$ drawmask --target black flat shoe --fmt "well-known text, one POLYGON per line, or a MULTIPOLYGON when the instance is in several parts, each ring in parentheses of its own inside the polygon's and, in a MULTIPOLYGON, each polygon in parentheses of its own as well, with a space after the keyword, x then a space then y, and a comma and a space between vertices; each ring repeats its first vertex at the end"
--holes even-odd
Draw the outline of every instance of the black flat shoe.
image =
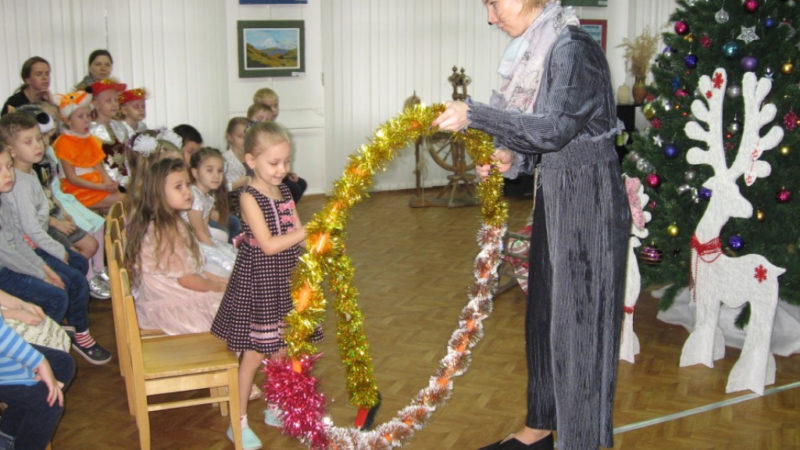
POLYGON ((480 450, 554 450, 554 441, 553 434, 551 433, 545 437, 531 444, 525 444, 513 437, 510 439, 503 441, 499 441, 482 448, 480 450))

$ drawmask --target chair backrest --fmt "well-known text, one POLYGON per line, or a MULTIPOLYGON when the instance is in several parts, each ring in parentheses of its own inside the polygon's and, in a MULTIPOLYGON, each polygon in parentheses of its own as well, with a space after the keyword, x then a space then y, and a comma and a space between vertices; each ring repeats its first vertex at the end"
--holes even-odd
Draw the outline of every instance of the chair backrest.
POLYGON ((122 223, 126 223, 127 218, 126 216, 126 212, 123 205, 122 201, 119 201, 113 204, 112 204, 108 211, 106 218, 108 220, 115 219, 122 223))
MULTIPOLYGON (((118 360, 120 367, 120 372, 124 377, 129 372, 126 365, 129 364, 129 359, 127 343, 126 323, 123 303, 124 297, 123 289, 121 278, 122 263, 124 256, 120 239, 110 240, 108 232, 105 237, 106 243, 107 264, 111 294, 112 311, 114 326, 115 338, 117 342, 118 360)), ((110 222, 116 223, 116 219, 110 222)))
POLYGON ((110 233, 114 233, 123 241, 123 248, 126 243, 126 234, 125 227, 127 223, 127 216, 122 202, 117 202, 110 207, 107 215, 106 216, 106 236, 110 233), (114 220, 117 223, 116 228, 112 227, 114 220))
POLYGON ((138 368, 140 371, 143 366, 141 336, 133 297, 131 293, 130 282, 127 269, 120 269, 120 280, 123 299, 123 316, 125 320, 125 329, 128 340, 128 348, 130 353, 131 365, 134 372, 138 368))

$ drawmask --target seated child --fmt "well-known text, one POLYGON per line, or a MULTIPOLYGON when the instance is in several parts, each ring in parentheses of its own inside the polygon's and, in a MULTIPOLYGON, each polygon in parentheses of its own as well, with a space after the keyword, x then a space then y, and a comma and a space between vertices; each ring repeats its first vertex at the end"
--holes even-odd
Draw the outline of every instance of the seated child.
POLYGON ((103 150, 106 156, 104 163, 104 167, 110 178, 123 187, 127 186, 128 179, 124 156, 125 144, 129 135, 123 121, 114 120, 119 111, 119 96, 125 89, 126 85, 109 79, 104 79, 90 85, 88 92, 92 93, 92 103, 94 114, 94 120, 89 128, 92 134, 101 140, 103 150))
MULTIPOLYGON (((28 198, 34 198, 43 230, 66 249, 74 249, 84 258, 91 261, 92 270, 87 271, 87 279, 92 297, 99 299, 110 299, 110 290, 103 260, 103 235, 104 219, 85 207, 71 195, 61 192, 57 161, 52 148, 49 144, 50 136, 55 132, 54 121, 36 105, 26 105, 16 110, 31 117, 32 122, 19 118, 8 123, 30 137, 33 132, 32 127, 38 126, 45 148, 45 152, 41 159, 31 158, 31 151, 22 151, 16 155, 12 144, 12 154, 17 171, 15 189, 9 194, 14 198, 22 197, 21 202, 26 203, 28 198), (92 221, 87 226, 95 228, 90 235, 83 227, 78 225, 65 206, 69 206, 75 216, 87 219, 81 222, 92 221), (58 199, 54 193, 61 194, 63 202, 58 199), (35 187, 34 178, 39 182, 39 188, 35 187), (57 185, 51 188, 51 182, 57 185), (40 189, 44 198, 38 193, 40 189)), ((20 227, 30 236, 40 232, 36 223, 24 225, 20 222, 20 227)), ((31 240, 38 242, 44 239, 45 243, 40 245, 46 248, 48 244, 45 238, 31 240)), ((84 267, 75 267, 82 271, 84 267)))
POLYGON ((205 270, 226 278, 231 274, 236 257, 236 252, 233 246, 227 243, 228 237, 226 232, 209 226, 209 219, 213 209, 218 212, 218 222, 227 223, 228 209, 227 205, 228 195, 224 177, 222 154, 216 149, 208 147, 203 147, 191 156, 190 177, 193 182, 191 187, 193 198, 191 210, 181 212, 181 217, 189 223, 193 230, 206 261, 205 270))
POLYGON ((156 162, 168 158, 181 158, 180 150, 182 143, 180 136, 168 129, 160 130, 147 130, 136 133, 127 141, 125 153, 127 165, 129 169, 129 183, 125 203, 125 208, 128 212, 128 217, 132 216, 141 204, 141 199, 143 188, 144 178, 152 165, 156 162))
POLYGON ((274 115, 270 107, 266 106, 262 104, 255 103, 249 106, 246 113, 248 119, 250 123, 265 122, 270 122, 274 120, 274 115))
POLYGON ((75 375, 75 364, 70 355, 62 351, 28 344, 0 319, 0 401, 7 405, 0 421, 0 448, 34 449, 39 450, 47 447, 52 439, 64 409, 64 392, 75 375))
POLYGON ((137 88, 135 89, 127 90, 121 93, 118 98, 120 107, 120 112, 123 120, 119 121, 122 126, 126 129, 126 135, 130 137, 136 133, 148 129, 144 121, 146 117, 146 108, 145 101, 147 97, 147 91, 143 88, 137 88))
POLYGON ((62 96, 56 96, 62 119, 69 129, 64 131, 52 145, 64 169, 64 177, 61 181, 62 190, 73 195, 85 206, 94 210, 103 211, 124 198, 124 194, 118 191, 119 185, 108 176, 103 165, 105 155, 100 140, 89 133, 91 121, 91 113, 90 109, 91 95, 81 90, 62 96))
POLYGON ((240 216, 239 205, 239 196, 243 188, 249 184, 251 178, 248 174, 248 169, 245 164, 244 155, 244 140, 246 131, 248 127, 248 119, 244 117, 235 117, 229 120, 226 130, 226 140, 228 145, 228 149, 222 153, 225 160, 225 175, 228 185, 229 194, 228 199, 230 213, 238 217, 240 216))
POLYGON ((202 147, 203 141, 202 136, 196 128, 188 124, 182 124, 173 128, 173 131, 179 135, 182 139, 182 148, 181 146, 182 157, 187 167, 190 165, 190 161, 191 155, 202 147))
POLYGON ((70 345, 70 338, 64 329, 45 314, 39 306, 25 301, 0 290, 0 308, 2 318, 10 328, 28 343, 57 349, 69 353, 70 345))
MULTIPOLYGON (((182 155, 188 168, 191 164, 191 155, 202 147, 203 140, 201 135, 197 129, 190 125, 186 124, 181 124, 172 129, 183 138, 183 142, 182 155)), ((228 242, 232 244, 232 239, 241 232, 241 222, 237 216, 233 214, 228 214, 228 218, 227 227, 222 224, 225 222, 219 222, 219 213, 215 210, 213 210, 208 224, 213 228, 228 232, 228 242)), ((238 205, 237 201, 234 205, 238 205)))
POLYGON ((126 264, 134 279, 137 314, 141 328, 158 328, 169 334, 183 334, 209 331, 228 281, 203 270, 203 258, 196 240, 187 223, 180 218, 180 212, 190 210, 192 203, 189 176, 182 160, 170 158, 157 161, 145 175, 140 207, 128 224, 128 241, 125 251, 126 264))
MULTIPOLYGON (((5 206, 8 202, 0 197, 0 288, 10 294, 40 306, 45 313, 58 324, 65 318, 76 331, 71 337, 73 349, 92 364, 104 364, 111 360, 111 354, 93 340, 89 330, 88 311, 88 285, 84 276, 80 271, 69 266, 63 261, 38 249, 34 251, 16 225, 15 211, 5 206)), ((14 171, 8 146, 4 144, 0 147, 0 193, 4 196, 14 188, 14 171)), ((4 132, 1 136, 6 139, 4 132)))

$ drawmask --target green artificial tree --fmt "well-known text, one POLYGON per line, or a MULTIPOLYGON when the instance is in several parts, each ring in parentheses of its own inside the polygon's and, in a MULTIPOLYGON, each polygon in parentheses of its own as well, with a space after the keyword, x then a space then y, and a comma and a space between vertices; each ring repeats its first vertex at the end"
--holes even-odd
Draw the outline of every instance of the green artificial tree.
MULTIPOLYGON (((793 304, 800 304, 800 208, 796 196, 800 181, 800 38, 796 29, 800 24, 800 7, 792 0, 679 0, 677 9, 670 17, 675 31, 662 35, 666 46, 650 69, 655 77, 642 111, 650 123, 648 128, 633 138, 630 151, 623 163, 624 173, 641 178, 651 201, 643 207, 653 215, 647 226, 651 234, 640 250, 640 266, 643 287, 670 286, 661 300, 661 310, 670 307, 678 290, 691 284, 690 239, 712 193, 702 185, 714 172, 706 165, 690 165, 686 159, 687 150, 696 146, 705 150, 704 143, 687 138, 684 128, 692 120, 691 103, 704 94, 696 90, 700 76, 712 76, 717 68, 725 68, 728 82, 723 108, 724 141, 727 163, 731 164, 742 137, 743 107, 741 85, 744 72, 753 72, 758 78, 767 77, 773 80, 772 88, 764 103, 773 103, 777 108, 775 119, 762 127, 762 134, 775 124, 782 127, 785 135, 778 147, 759 157, 771 165, 771 174, 748 187, 741 176, 737 181, 741 193, 754 206, 751 218, 730 218, 719 235, 723 252, 731 256, 758 253, 787 272, 780 277, 780 298, 793 304)), ((746 308, 738 322, 747 323, 746 308)))

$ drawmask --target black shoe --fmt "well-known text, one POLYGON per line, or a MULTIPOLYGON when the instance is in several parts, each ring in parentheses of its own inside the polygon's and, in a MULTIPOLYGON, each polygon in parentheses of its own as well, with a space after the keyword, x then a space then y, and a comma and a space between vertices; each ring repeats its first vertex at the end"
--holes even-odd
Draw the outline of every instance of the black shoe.
POLYGON ((554 450, 554 443, 553 434, 551 433, 545 437, 531 444, 525 444, 513 437, 504 441, 499 441, 482 448, 480 450, 554 450))
POLYGON ((371 430, 374 424, 376 414, 382 403, 382 397, 379 391, 378 393, 378 401, 376 405, 371 408, 368 412, 363 424, 359 429, 365 431, 367 430, 371 430))

